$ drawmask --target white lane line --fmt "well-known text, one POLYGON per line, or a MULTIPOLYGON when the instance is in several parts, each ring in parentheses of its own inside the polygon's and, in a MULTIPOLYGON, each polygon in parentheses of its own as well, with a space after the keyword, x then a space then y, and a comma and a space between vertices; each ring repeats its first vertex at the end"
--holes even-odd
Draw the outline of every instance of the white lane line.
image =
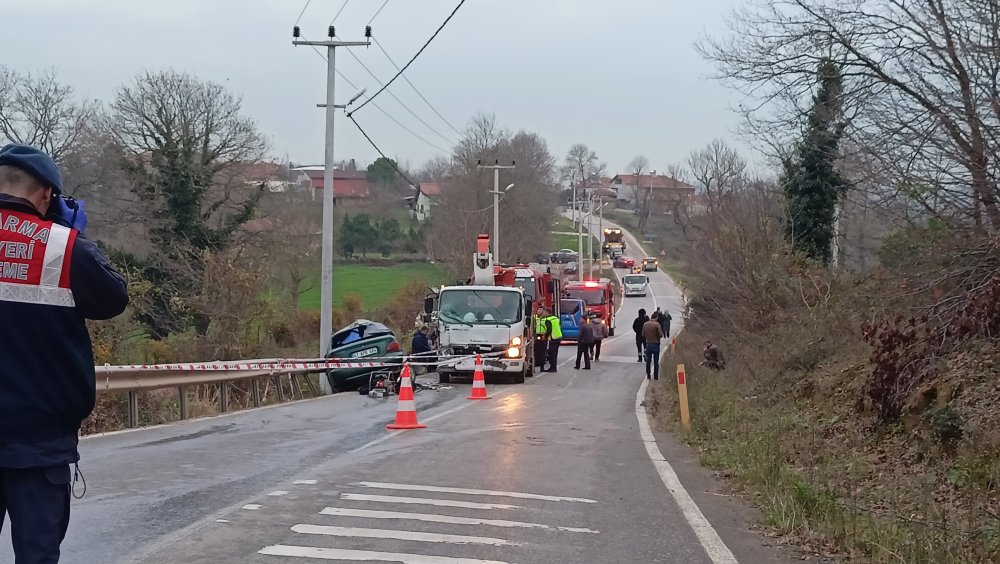
POLYGON ((395 553, 329 548, 307 547, 283 545, 271 545, 257 552, 266 555, 310 558, 326 560, 340 560, 390 562, 405 564, 510 564, 502 561, 446 557, 399 553, 395 553))
POLYGON ((259 504, 248 504, 243 506, 242 505, 242 509, 247 510, 258 510, 263 506, 259 504))
POLYGON ((464 525, 505 527, 506 528, 524 528, 555 529, 570 532, 598 534, 599 531, 585 528, 571 527, 553 527, 543 524, 505 520, 458 517, 434 514, 384 511, 326 507, 320 513, 321 515, 377 519, 392 519, 431 522, 464 525))
POLYGON ((229 523, 230 521, 223 519, 217 519, 216 522, 219 523, 229 523))
POLYGON ((317 480, 295 480, 292 485, 313 485, 317 484, 317 480))
POLYGON ((269 496, 283 496, 288 494, 290 492, 282 490, 277 490, 279 491, 274 491, 267 494, 269 496))
POLYGON ((681 483, 676 473, 659 449, 649 423, 646 411, 642 404, 647 387, 647 380, 643 380, 636 396, 635 409, 639 425, 640 434, 647 452, 662 481, 679 507, 707 554, 714 564, 738 564, 736 558, 720 537, 681 483))
POLYGON ((544 495, 528 493, 447 487, 377 482, 365 482, 357 482, 355 485, 371 488, 442 493, 507 497, 548 501, 557 501, 588 503, 597 503, 595 500, 580 498, 544 495))
POLYGON ((360 494, 343 493, 340 499, 352 501, 368 501, 372 502, 427 505, 473 509, 493 510, 494 509, 519 509, 520 506, 504 504, 495 504, 433 499, 423 498, 388 496, 360 494))
POLYGON ((371 538, 456 544, 476 544, 498 546, 520 546, 520 543, 511 542, 503 539, 487 537, 419 532, 396 530, 299 524, 290 528, 294 533, 344 537, 371 538))

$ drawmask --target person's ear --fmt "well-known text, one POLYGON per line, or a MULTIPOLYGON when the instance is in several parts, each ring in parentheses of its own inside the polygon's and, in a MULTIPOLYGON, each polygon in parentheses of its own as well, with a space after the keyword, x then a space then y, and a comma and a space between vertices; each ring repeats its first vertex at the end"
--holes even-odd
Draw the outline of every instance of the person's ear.
POLYGON ((52 204, 53 198, 53 190, 51 187, 47 187, 40 192, 39 200, 37 203, 38 210, 43 216, 46 215, 52 204))

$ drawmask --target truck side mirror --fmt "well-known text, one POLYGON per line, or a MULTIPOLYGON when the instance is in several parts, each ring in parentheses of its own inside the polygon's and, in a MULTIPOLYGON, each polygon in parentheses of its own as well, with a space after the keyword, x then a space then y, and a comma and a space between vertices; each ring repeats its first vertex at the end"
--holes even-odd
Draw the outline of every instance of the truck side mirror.
POLYGON ((425 297, 423 309, 426 317, 426 321, 429 321, 430 314, 433 312, 434 306, 434 297, 425 297))

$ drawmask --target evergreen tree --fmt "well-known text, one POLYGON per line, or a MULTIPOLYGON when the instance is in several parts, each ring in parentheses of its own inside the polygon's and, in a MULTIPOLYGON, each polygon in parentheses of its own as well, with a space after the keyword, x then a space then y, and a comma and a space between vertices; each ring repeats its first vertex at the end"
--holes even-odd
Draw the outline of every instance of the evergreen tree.
POLYGON ((831 260, 831 245, 834 235, 834 221, 836 205, 848 188, 848 184, 835 167, 843 126, 841 122, 843 82, 839 67, 832 60, 824 60, 819 64, 818 75, 819 87, 813 99, 813 106, 808 117, 806 130, 793 155, 784 160, 781 185, 786 196, 789 220, 786 225, 786 235, 795 250, 826 265, 831 260))

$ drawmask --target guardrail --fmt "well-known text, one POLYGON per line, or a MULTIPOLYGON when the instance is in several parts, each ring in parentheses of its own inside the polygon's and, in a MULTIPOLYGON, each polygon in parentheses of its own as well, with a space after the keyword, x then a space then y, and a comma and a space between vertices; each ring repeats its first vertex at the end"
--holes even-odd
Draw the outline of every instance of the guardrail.
MULTIPOLYGON (((298 378, 313 373, 323 373, 334 368, 395 368, 407 363, 411 365, 438 365, 456 363, 471 356, 436 357, 433 361, 415 356, 376 358, 362 361, 355 359, 265 359, 143 365, 114 365, 95 366, 97 393, 128 393, 128 428, 136 428, 139 422, 139 393, 158 389, 177 388, 181 420, 188 417, 188 388, 194 386, 219 385, 219 408, 222 413, 229 412, 230 396, 230 384, 249 380, 253 407, 261 407, 260 380, 266 378, 274 381, 279 402, 285 402, 285 393, 282 378, 289 378, 293 396, 305 397, 298 378)), ((303 378, 314 397, 319 395, 311 379, 303 378)), ((482 358, 497 356, 503 353, 483 353, 482 358)))

